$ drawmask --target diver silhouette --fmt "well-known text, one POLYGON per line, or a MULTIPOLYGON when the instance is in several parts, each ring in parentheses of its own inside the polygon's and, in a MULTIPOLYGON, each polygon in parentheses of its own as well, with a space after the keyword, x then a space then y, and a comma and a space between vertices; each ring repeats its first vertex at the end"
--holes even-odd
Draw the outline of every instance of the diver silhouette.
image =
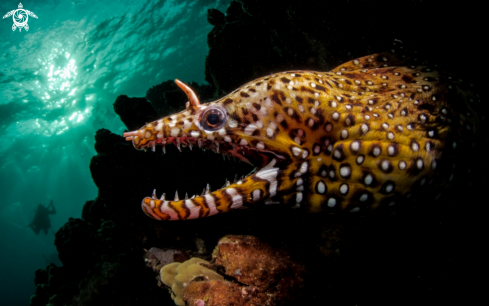
POLYGON ((46 235, 51 227, 51 221, 49 215, 54 214, 56 214, 56 210, 53 204, 53 202, 51 199, 49 206, 45 207, 44 205, 40 204, 38 206, 35 212, 36 212, 33 220, 28 226, 33 230, 35 234, 39 234, 39 233, 42 229, 43 231, 46 235))

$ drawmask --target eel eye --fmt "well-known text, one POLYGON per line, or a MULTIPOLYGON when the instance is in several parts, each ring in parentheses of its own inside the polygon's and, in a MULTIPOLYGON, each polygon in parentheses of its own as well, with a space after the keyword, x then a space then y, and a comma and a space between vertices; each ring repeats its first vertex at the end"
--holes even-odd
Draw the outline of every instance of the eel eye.
POLYGON ((225 123, 227 119, 227 114, 225 110, 221 107, 217 106, 212 106, 205 110, 202 114, 200 121, 202 127, 206 130, 211 131, 215 131, 221 128, 225 123))

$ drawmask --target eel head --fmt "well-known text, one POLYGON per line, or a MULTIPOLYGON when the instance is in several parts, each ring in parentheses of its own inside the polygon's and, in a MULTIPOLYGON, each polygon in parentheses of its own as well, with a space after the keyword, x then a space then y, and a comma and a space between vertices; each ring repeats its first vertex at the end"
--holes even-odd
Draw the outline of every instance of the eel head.
POLYGON ((280 100, 287 98, 270 96, 269 89, 274 82, 269 77, 256 80, 245 85, 228 95, 214 102, 201 103, 192 89, 177 79, 176 84, 186 93, 189 100, 186 104, 186 109, 180 112, 149 123, 137 130, 124 133, 126 140, 131 140, 136 149, 155 149, 156 145, 174 144, 180 151, 182 146, 197 147, 228 155, 254 165, 257 169, 245 178, 232 184, 228 182, 224 188, 210 192, 208 185, 203 195, 180 200, 177 195, 173 201, 165 199, 164 195, 158 200, 154 191, 152 196, 143 199, 142 208, 147 215, 158 220, 176 220, 200 218, 244 207, 263 200, 265 204, 277 204, 293 198, 294 205, 296 197, 302 197, 302 193, 287 194, 293 184, 286 179, 288 176, 307 171, 307 164, 303 162, 310 152, 297 144, 305 135, 298 133, 295 142, 287 135, 283 135, 282 130, 290 127, 284 117, 280 100))

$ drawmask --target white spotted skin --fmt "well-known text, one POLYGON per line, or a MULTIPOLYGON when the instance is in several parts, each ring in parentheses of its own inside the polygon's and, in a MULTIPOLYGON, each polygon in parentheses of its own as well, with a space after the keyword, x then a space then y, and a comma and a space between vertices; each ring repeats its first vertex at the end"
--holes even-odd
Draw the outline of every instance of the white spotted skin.
POLYGON ((449 80, 435 69, 419 64, 408 67, 390 54, 386 53, 352 60, 329 72, 289 71, 259 78, 244 85, 216 101, 207 103, 193 103, 183 111, 147 124, 138 130, 125 134, 137 149, 151 148, 154 144, 179 144, 197 146, 227 154, 255 165, 257 169, 255 173, 234 184, 191 199, 174 201, 143 199, 143 210, 153 218, 163 220, 178 220, 204 217, 261 202, 280 203, 308 211, 356 212, 363 213, 395 204, 399 206, 413 191, 413 186, 423 178, 422 188, 442 188, 456 182, 458 176, 443 170, 457 159, 457 154, 478 128, 478 115, 469 104, 469 100, 477 100, 461 89, 459 81, 449 80), (209 110, 223 110, 226 119, 218 129, 212 130, 203 119, 209 110), (447 90, 463 92, 452 101, 447 90), (262 161, 256 159, 266 156, 262 161))

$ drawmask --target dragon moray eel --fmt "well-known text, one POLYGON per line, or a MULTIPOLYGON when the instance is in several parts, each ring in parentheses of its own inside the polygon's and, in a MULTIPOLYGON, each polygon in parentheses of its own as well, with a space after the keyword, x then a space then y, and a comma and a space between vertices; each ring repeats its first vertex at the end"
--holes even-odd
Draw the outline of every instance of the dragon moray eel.
POLYGON ((123 133, 137 149, 155 148, 156 144, 164 145, 172 143, 180 150, 180 145, 196 146, 232 156, 255 165, 258 170, 243 179, 212 192, 207 188, 202 195, 180 200, 177 195, 173 201, 154 195, 143 199, 142 208, 147 215, 158 220, 179 220, 201 218, 259 203, 268 204, 282 204, 315 212, 364 212, 402 205, 415 195, 437 199, 442 189, 451 185, 457 154, 473 137, 479 121, 473 107, 477 101, 470 91, 462 89, 462 81, 419 62, 414 65, 389 53, 381 53, 356 59, 343 64, 329 72, 293 71, 278 73, 251 81, 217 101, 201 104, 192 89, 176 79, 177 85, 187 93, 189 101, 183 111, 147 124, 135 131, 123 133))

